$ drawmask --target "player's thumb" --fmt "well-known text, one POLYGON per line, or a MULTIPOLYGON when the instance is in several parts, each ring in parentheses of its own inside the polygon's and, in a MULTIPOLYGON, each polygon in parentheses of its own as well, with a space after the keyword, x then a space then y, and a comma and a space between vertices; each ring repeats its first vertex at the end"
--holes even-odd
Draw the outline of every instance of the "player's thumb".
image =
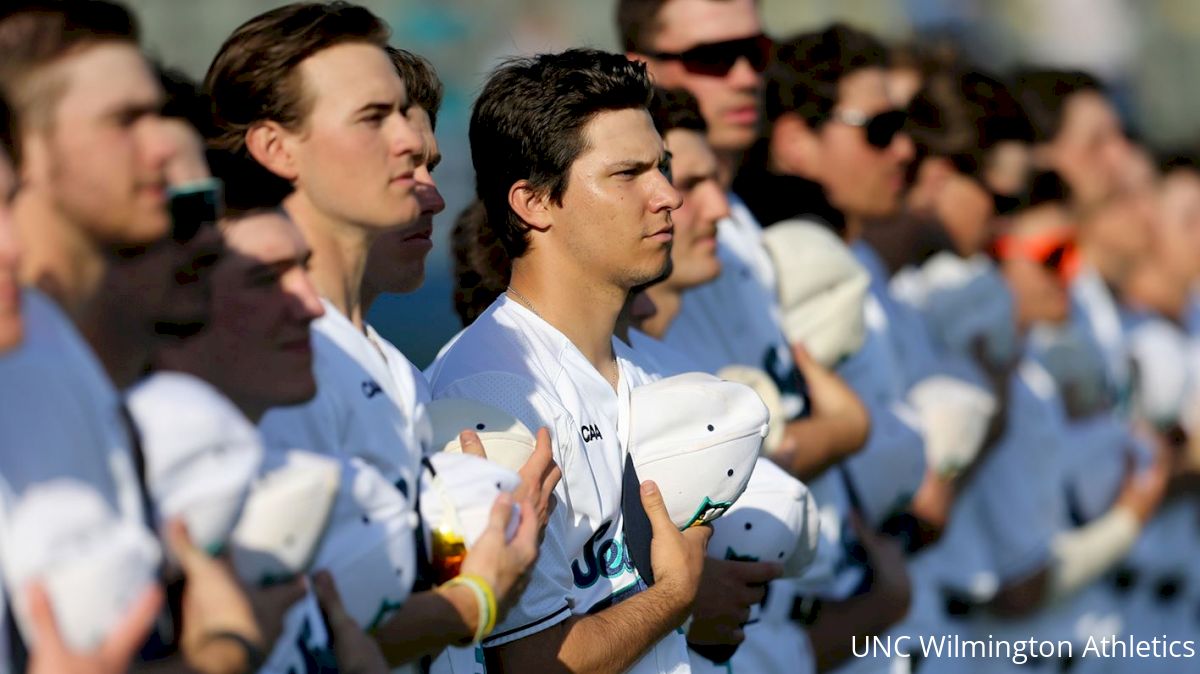
POLYGON ((642 506, 650 522, 653 536, 657 536, 671 532, 679 532, 671 518, 658 486, 653 480, 646 480, 641 483, 640 489, 642 506))
POLYGON ((173 518, 165 524, 165 530, 168 548, 183 570, 186 576, 202 555, 206 554, 193 544, 185 523, 180 518, 173 518))
POLYGON ((488 530, 498 532, 501 540, 503 540, 512 515, 513 496, 507 492, 501 492, 497 496, 493 504, 489 517, 488 530))
POLYGON ((460 433, 459 438, 460 446, 463 454, 467 454, 486 459, 487 458, 486 452, 481 440, 476 432, 471 430, 465 430, 460 433))

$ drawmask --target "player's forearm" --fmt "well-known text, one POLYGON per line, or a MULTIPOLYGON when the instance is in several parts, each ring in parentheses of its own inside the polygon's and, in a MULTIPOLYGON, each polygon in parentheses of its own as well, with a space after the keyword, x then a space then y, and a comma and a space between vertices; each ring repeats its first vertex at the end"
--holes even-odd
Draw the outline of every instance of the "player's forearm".
POLYGON ((619 674, 628 670, 656 644, 684 622, 692 606, 677 599, 666 587, 654 586, 648 590, 596 614, 577 617, 526 638, 489 650, 489 668, 495 663, 500 671, 524 672, 570 672, 576 674, 619 674))
POLYGON ((1068 597, 1095 580, 1112 568, 1124 557, 1136 542, 1140 527, 1137 517, 1128 509, 1118 506, 1111 509, 1107 514, 1084 526, 1057 534, 1052 544, 1053 554, 1053 566, 1050 575, 1047 601, 1053 601, 1068 597))
POLYGON ((828 416, 794 420, 788 424, 785 431, 788 441, 795 449, 783 467, 800 480, 807 481, 814 479, 830 468, 857 452, 865 443, 865 435, 858 425, 837 416, 828 416))
POLYGON ((861 639, 880 635, 906 615, 908 607, 906 603, 899 603, 884 592, 872 591, 840 602, 827 602, 822 605, 817 619, 807 630, 814 653, 818 671, 828 671, 847 661, 853 655, 853 637, 861 639))
POLYGON ((399 611, 376 629, 373 636, 389 665, 395 667, 405 663, 412 662, 425 655, 435 655, 446 647, 467 642, 474 636, 479 613, 474 594, 464 585, 413 594, 399 611))

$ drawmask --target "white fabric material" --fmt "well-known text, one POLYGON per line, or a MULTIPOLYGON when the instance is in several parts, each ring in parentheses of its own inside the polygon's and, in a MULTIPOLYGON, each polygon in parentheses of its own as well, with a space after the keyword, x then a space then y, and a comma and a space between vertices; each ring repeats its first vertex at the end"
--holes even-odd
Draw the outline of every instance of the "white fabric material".
POLYGON ((820 538, 819 533, 820 522, 815 501, 805 485, 765 458, 759 458, 745 491, 735 504, 720 518, 713 522, 713 531, 708 550, 710 558, 771 562, 783 565, 785 576, 795 576, 804 572, 815 557, 820 538))
POLYGON ((432 428, 432 456, 440 452, 462 453, 459 436, 463 430, 472 430, 477 433, 488 459, 514 471, 519 471, 534 451, 537 439, 521 422, 502 410, 466 399, 443 399, 429 403, 427 409, 432 428))
POLYGON ((411 447, 420 447, 424 455, 436 450, 432 448, 432 430, 427 408, 432 398, 428 383, 423 373, 414 365, 389 341, 381 336, 369 323, 366 327, 368 339, 383 353, 397 395, 394 401, 402 410, 402 428, 401 432, 405 445, 411 447))
MULTIPOLYGON (((377 525, 398 538, 383 545, 387 552, 368 558, 382 560, 385 555, 402 572, 388 584, 374 589, 385 612, 391 602, 408 596, 416 563, 411 527, 416 522, 412 504, 418 483, 420 457, 426 449, 419 420, 415 422, 412 410, 420 385, 420 374, 371 330, 359 331, 329 300, 322 300, 326 314, 312 324, 313 368, 318 394, 306 404, 270 410, 259 424, 267 452, 300 449, 336 458, 343 463, 342 483, 330 522, 344 521, 338 514, 354 507, 369 511, 377 505, 388 514, 388 523, 377 525), (354 465, 352 473, 365 473, 369 465, 383 481, 398 487, 409 523, 406 527, 392 509, 395 499, 355 503, 357 494, 345 491, 355 484, 345 467, 354 465), (406 546, 410 558, 402 563, 391 556, 403 554, 406 546)), ((269 662, 269 671, 283 663, 329 658, 327 638, 315 600, 310 593, 309 600, 294 607, 269 662)))
POLYGON ((673 522, 681 529, 709 522, 718 517, 738 499, 750 479, 768 427, 768 411, 755 391, 742 384, 722 380, 705 373, 693 372, 662 379, 633 389, 630 396, 629 429, 629 450, 640 480, 652 480, 658 485, 673 522))
POLYGON ((337 459, 299 450, 272 452, 265 456, 261 475, 252 485, 244 507, 230 537, 231 562, 240 579, 248 585, 265 585, 295 577, 309 569, 311 561, 324 534, 341 482, 341 465, 337 459))
POLYGON ((703 370, 691 360, 688 356, 663 342, 632 327, 629 331, 629 344, 651 370, 660 376, 665 377, 703 370))
POLYGON ((1131 355, 1137 366, 1134 370, 1136 378, 1136 407, 1141 416, 1161 429, 1179 423, 1195 413, 1191 411, 1197 406, 1195 374, 1189 366, 1191 344, 1187 334, 1174 324, 1158 317, 1146 317, 1129 332, 1129 346, 1131 355))
MULTIPOLYGON (((428 459, 437 477, 426 466, 421 475, 422 497, 420 512, 423 521, 427 550, 433 552, 431 536, 434 531, 448 532, 462 538, 468 550, 475 544, 487 527, 495 499, 502 493, 513 493, 521 482, 517 473, 492 461, 470 455, 442 453, 431 455, 428 459)), ((506 535, 510 541, 520 522, 519 504, 514 503, 506 535)))
POLYGON ((683 296, 680 312, 662 339, 666 344, 684 355, 702 371, 716 373, 727 365, 736 364, 757 368, 769 374, 781 392, 785 414, 789 420, 797 418, 806 410, 808 403, 797 382, 798 376, 790 346, 784 336, 782 318, 775 292, 776 282, 772 263, 762 244, 762 230, 741 201, 731 194, 731 216, 718 224, 718 254, 723 270, 715 281, 688 291, 683 296))
MULTIPOLYGON (((58 306, 36 290, 26 289, 21 296, 25 331, 23 343, 0 357, 0 494, 0 567, 6 588, 23 588, 28 578, 12 555, 40 555, 46 542, 97 521, 106 521, 117 530, 130 529, 130 535, 94 541, 96 558, 117 559, 138 555, 135 540, 152 535, 146 527, 138 483, 133 467, 129 432, 122 418, 118 394, 93 353, 58 306), (34 531, 37 541, 15 540, 11 519, 27 498, 54 483, 80 492, 84 503, 95 505, 65 511, 61 520, 41 531, 34 531)), ((62 625, 67 616, 85 614, 100 598, 79 591, 51 593, 51 604, 62 625)), ((136 599, 142 587, 114 579, 108 596, 121 607, 136 599)), ((72 634, 68 638, 90 640, 91 636, 72 634)))
MULTIPOLYGON (((119 624, 137 598, 156 582, 156 573, 161 557, 157 542, 143 526, 120 518, 89 485, 65 479, 46 481, 30 487, 5 519, 6 572, 13 587, 23 588, 35 578, 42 582, 54 608, 54 617, 65 643, 74 650, 85 652, 98 648, 115 625, 119 624)), ((27 644, 33 645, 27 601, 19 595, 14 598, 14 614, 27 644)))
POLYGON ((1054 560, 1048 588, 1050 600, 1057 600, 1072 595, 1110 570, 1132 547, 1141 528, 1134 514, 1122 508, 1114 508, 1105 515, 1084 526, 1056 534, 1052 546, 1054 560))
POLYGON ((772 378, 760 369, 741 365, 729 365, 717 372, 717 376, 724 380, 744 384, 755 391, 768 411, 768 429, 762 443, 762 451, 765 456, 772 456, 777 452, 785 437, 787 421, 784 414, 782 397, 772 378))
MULTIPOLYGON (((624 547, 621 508, 622 475, 628 450, 630 389, 653 381, 632 351, 614 339, 620 374, 617 392, 564 335, 518 303, 503 296, 448 345, 428 371, 434 398, 469 398, 505 411, 530 428, 546 427, 551 431, 554 458, 564 475, 554 492, 559 504, 550 519, 529 586, 486 644, 499 645, 535 634, 575 615, 582 615, 601 602, 620 600, 644 587, 624 547)), ((688 672, 685 637, 673 630, 630 669, 637 674, 688 672)))
POLYGON ((193 542, 199 547, 215 553, 225 546, 262 461, 263 449, 257 429, 230 400, 206 382, 196 377, 178 372, 155 372, 140 382, 126 394, 127 405, 139 429, 145 461, 147 486, 155 503, 159 528, 170 518, 181 517, 193 542))
POLYGON ((909 268, 899 273, 891 283, 891 290, 905 302, 920 309, 930 326, 930 332, 943 350, 970 356, 976 340, 983 339, 986 356, 995 366, 1010 362, 1017 350, 1015 304, 1011 291, 993 263, 981 255, 966 260, 951 252, 943 252, 932 257, 917 269, 909 268))
POLYGON ((990 422, 996 411, 996 400, 988 391, 958 379, 941 375, 934 375, 923 380, 911 389, 908 399, 920 418, 926 442, 926 455, 930 468, 943 475, 954 475, 972 464, 982 448, 990 422))
POLYGON ((816 361, 828 367, 832 367, 858 350, 863 342, 866 330, 863 307, 870 280, 868 273, 845 245, 828 227, 807 220, 788 220, 771 226, 763 233, 763 241, 774 262, 778 278, 778 297, 783 316, 784 332, 790 342, 803 344, 816 361))

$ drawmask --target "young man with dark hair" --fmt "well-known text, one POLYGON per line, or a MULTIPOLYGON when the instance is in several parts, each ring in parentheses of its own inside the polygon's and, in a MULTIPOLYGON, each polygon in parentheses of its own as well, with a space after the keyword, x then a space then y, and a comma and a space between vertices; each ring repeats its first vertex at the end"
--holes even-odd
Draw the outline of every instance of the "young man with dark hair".
POLYGON ((489 663, 507 671, 688 672, 686 645, 679 631, 695 600, 709 530, 702 526, 681 532, 666 518, 661 494, 651 481, 643 484, 639 493, 653 531, 650 559, 655 583, 648 589, 627 548, 622 500, 638 496, 621 494, 629 448, 621 434, 629 419, 629 390, 650 380, 628 348, 614 337, 614 329, 631 289, 660 277, 668 266, 673 232, 669 213, 680 206, 680 196, 666 177, 668 157, 646 109, 652 90, 645 68, 616 55, 586 49, 508 61, 491 75, 475 105, 469 132, 478 194, 485 206, 487 223, 513 263, 508 291, 448 345, 429 370, 435 398, 468 398, 503 409, 531 427, 552 427, 555 456, 564 469, 557 502, 530 584, 512 613, 484 645, 489 663))
MULTIPOLYGON (((699 367, 712 372, 734 363, 763 370, 781 391, 787 416, 786 443, 792 449, 789 470, 802 479, 813 477, 860 448, 870 423, 860 401, 834 376, 810 359, 801 359, 799 367, 781 328, 773 264, 762 245, 760 227, 734 190, 730 195, 731 216, 719 227, 718 244, 723 270, 717 281, 690 292, 671 330, 663 337, 666 343, 689 356, 699 367), (811 392, 804 380, 814 379, 811 392)), ((722 183, 728 187, 742 155, 757 139, 762 105, 763 75, 774 45, 762 33, 755 0, 668 0, 664 2, 627 1, 617 4, 618 31, 627 41, 626 57, 645 62, 659 87, 685 89, 695 97, 708 129, 708 139, 721 164, 722 183)))
MULTIPOLYGON (((396 376, 405 370, 394 366, 362 320, 362 281, 371 243, 385 230, 414 233, 422 227, 414 177, 424 151, 422 139, 405 114, 411 106, 405 87, 386 49, 388 26, 365 8, 340 1, 327 4, 299 3, 269 11, 241 25, 224 44, 206 74, 206 90, 213 98, 217 145, 241 157, 250 157, 294 189, 283 205, 314 251, 309 272, 323 300, 325 315, 313 323, 313 359, 318 395, 305 405, 269 411, 259 425, 268 447, 299 448, 358 461, 393 483, 413 508, 422 446, 415 447, 401 400, 404 388, 396 376)), ((492 590, 501 613, 518 596, 523 577, 535 558, 539 508, 547 505, 541 487, 552 466, 545 441, 528 465, 533 499, 523 501, 520 530, 508 546, 476 547, 462 569, 475 580, 414 593, 378 625, 373 635, 393 667, 485 633, 490 609, 478 600, 492 590)), ((380 588, 380 596, 407 595, 411 587, 380 588)), ((312 616, 307 629, 320 630, 320 616, 312 616)), ((317 632, 295 638, 319 640, 317 632)), ((390 600, 382 609, 396 608, 390 600)))

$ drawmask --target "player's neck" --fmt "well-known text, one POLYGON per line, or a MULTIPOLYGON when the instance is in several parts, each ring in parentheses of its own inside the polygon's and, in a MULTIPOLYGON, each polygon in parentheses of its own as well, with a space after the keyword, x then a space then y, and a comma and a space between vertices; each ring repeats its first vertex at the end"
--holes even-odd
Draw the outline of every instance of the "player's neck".
POLYGON ((22 244, 21 283, 36 287, 53 299, 76 324, 94 301, 109 264, 105 252, 90 239, 79 226, 67 220, 48 199, 39 194, 27 192, 18 196, 14 206, 14 218, 22 244))
POLYGON ((865 228, 864 227, 863 217, 847 214, 845 216, 845 228, 842 238, 848 244, 854 243, 863 237, 865 228))
POLYGON ((517 293, 509 292, 509 298, 527 307, 567 337, 601 373, 609 372, 613 363, 612 338, 628 292, 617 287, 595 283, 576 271, 533 262, 526 258, 537 253, 532 252, 514 262, 510 285, 517 293))
POLYGON ((363 318, 362 286, 369 248, 374 236, 370 230, 329 216, 315 207, 298 189, 284 201, 285 209, 300 229, 312 251, 309 273, 320 295, 329 301, 361 331, 365 330, 363 318))
POLYGON ((640 327, 641 331, 659 340, 663 339, 671 324, 680 312, 682 304, 682 290, 674 287, 669 287, 669 282, 663 282, 648 288, 645 292, 654 303, 655 313, 643 321, 640 327))
MULTIPOLYGON (((142 325, 145 320, 131 319, 128 312, 122 311, 123 307, 115 307, 103 301, 97 301, 87 306, 78 323, 78 327, 104 368, 113 384, 119 389, 124 389, 134 384, 146 371, 153 349, 154 337, 149 328, 142 325)), ((117 298, 113 301, 128 301, 117 298)))

